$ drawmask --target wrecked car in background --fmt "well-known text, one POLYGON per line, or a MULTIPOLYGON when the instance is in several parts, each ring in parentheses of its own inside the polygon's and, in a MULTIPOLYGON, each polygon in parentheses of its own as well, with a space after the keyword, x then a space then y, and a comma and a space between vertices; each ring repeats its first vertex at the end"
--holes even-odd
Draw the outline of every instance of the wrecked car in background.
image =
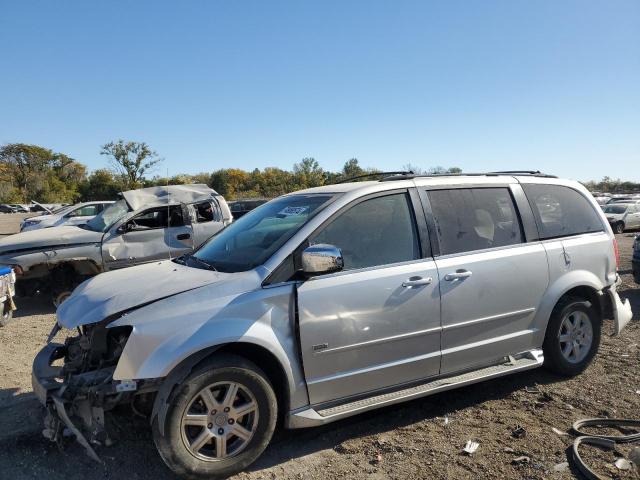
POLYGON ((32 296, 37 293, 51 293, 55 305, 59 305, 81 281, 102 272, 179 256, 191 251, 232 221, 232 216, 224 198, 206 185, 177 185, 165 187, 156 187, 127 191, 120 194, 122 198, 106 208, 87 223, 76 226, 64 226, 24 232, 0 239, 0 266, 11 266, 17 277, 16 287, 18 296, 32 296))
POLYGON ((94 217, 114 201, 95 201, 90 202, 79 203, 71 206, 61 207, 49 213, 24 219, 21 224, 20 229, 21 232, 66 225, 78 225, 83 224, 90 220, 94 217))

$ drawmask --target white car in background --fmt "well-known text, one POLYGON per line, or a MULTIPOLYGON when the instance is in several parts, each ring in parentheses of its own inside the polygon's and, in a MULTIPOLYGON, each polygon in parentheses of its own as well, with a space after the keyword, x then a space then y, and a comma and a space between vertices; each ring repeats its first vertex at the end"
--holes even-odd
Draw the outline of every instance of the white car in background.
POLYGON ((20 229, 21 232, 59 226, 80 225, 85 223, 94 217, 99 213, 108 205, 114 203, 113 201, 95 201, 91 202, 80 203, 70 206, 63 207, 48 214, 27 218, 22 223, 20 229))

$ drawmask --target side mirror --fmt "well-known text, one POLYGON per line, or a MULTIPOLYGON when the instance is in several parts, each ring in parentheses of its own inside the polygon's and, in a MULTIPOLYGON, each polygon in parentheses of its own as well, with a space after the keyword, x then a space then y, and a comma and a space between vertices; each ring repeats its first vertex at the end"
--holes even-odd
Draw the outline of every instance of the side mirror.
POLYGON ((132 230, 132 225, 128 223, 124 223, 118 227, 116 231, 119 234, 123 234, 128 232, 132 230))
POLYGON ((336 272, 342 270, 344 266, 344 262, 342 252, 338 247, 328 244, 318 244, 307 247, 302 253, 302 269, 305 274, 314 275, 336 272))

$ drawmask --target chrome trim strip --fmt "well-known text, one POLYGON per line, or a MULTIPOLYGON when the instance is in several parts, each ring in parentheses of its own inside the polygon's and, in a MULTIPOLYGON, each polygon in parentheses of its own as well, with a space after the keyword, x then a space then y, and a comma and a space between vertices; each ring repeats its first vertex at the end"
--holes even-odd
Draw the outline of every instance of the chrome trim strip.
POLYGON ((436 351, 427 354, 380 364, 370 367, 352 370, 322 377, 319 377, 312 380, 307 380, 307 384, 310 385, 332 381, 339 379, 368 373, 409 363, 414 363, 434 357, 440 357, 440 351, 436 351))
POLYGON ((521 336, 526 335, 531 335, 535 333, 538 329, 528 329, 505 335, 498 337, 493 337, 489 339, 472 343, 462 345, 457 347, 454 347, 447 349, 441 351, 442 356, 474 348, 501 342, 507 340, 521 336))
POLYGON ((500 314, 489 316, 471 320, 448 325, 442 326, 442 331, 447 330, 454 329, 471 325, 478 323, 492 321, 512 317, 523 316, 527 314, 535 312, 535 307, 530 308, 524 309, 500 314))
POLYGON ((442 328, 440 327, 433 327, 433 328, 401 334, 382 338, 343 346, 325 349, 314 353, 319 354, 323 354, 348 350, 365 346, 380 344, 398 340, 440 332, 442 328))

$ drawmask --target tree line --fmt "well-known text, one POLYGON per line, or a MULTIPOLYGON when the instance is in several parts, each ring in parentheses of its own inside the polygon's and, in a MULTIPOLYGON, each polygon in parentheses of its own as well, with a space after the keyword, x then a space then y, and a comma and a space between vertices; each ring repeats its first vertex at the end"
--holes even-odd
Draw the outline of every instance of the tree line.
MULTIPOLYGON (((315 158, 308 157, 293 165, 292 170, 270 167, 248 171, 237 168, 227 168, 195 174, 179 174, 168 178, 150 175, 161 160, 156 152, 145 143, 120 140, 102 145, 100 153, 109 159, 105 167, 88 173, 86 166, 69 156, 41 146, 18 143, 8 144, 0 147, 0 203, 29 203, 33 200, 43 203, 71 203, 81 201, 116 199, 119 192, 142 187, 195 183, 205 183, 230 200, 241 198, 271 198, 296 190, 330 184, 364 175, 378 173, 377 169, 361 167, 357 158, 348 159, 340 171, 336 172, 323 169, 315 158)), ((406 164, 402 169, 422 173, 460 173, 460 168, 435 167, 426 170, 406 164)))
MULTIPOLYGON (((147 143, 118 140, 101 146, 100 153, 108 159, 106 166, 88 173, 87 167, 69 156, 41 146, 18 143, 8 144, 0 147, 0 203, 29 203, 33 200, 43 203, 71 203, 82 201, 116 199, 119 192, 137 188, 171 184, 205 183, 230 200, 245 198, 271 198, 296 190, 330 184, 369 174, 378 173, 377 169, 362 167, 356 158, 347 159, 340 171, 331 171, 323 169, 315 158, 307 157, 294 164, 291 170, 269 167, 249 171, 237 168, 226 168, 195 174, 180 174, 167 178, 151 174, 162 160, 147 143)), ((587 188, 603 192, 640 191, 640 184, 615 180, 605 177, 601 182, 587 182, 587 188)), ((418 173, 462 173, 461 169, 456 167, 446 168, 438 166, 426 169, 406 163, 400 170, 418 173)))

